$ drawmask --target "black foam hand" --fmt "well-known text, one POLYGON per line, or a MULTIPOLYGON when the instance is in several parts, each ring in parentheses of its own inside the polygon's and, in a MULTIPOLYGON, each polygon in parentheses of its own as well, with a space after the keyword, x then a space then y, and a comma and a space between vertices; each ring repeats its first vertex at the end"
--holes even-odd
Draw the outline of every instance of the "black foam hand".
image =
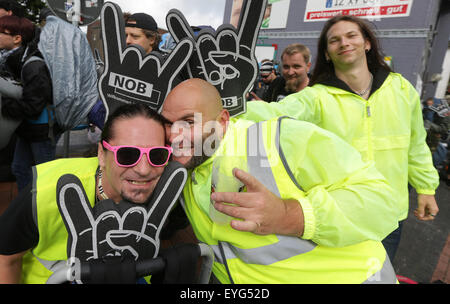
POLYGON ((102 8, 101 19, 105 57, 105 68, 99 80, 99 89, 101 98, 107 105, 107 115, 120 105, 126 103, 143 102, 160 113, 163 101, 172 87, 175 78, 188 61, 193 51, 193 41, 189 39, 182 39, 168 57, 163 60, 159 54, 154 52, 147 55, 143 54, 142 48, 134 45, 126 46, 124 19, 120 7, 116 4, 107 1, 102 8))
POLYGON ((206 80, 217 88, 221 95, 224 108, 228 110, 233 117, 246 111, 245 95, 250 91, 258 73, 258 64, 254 52, 259 31, 267 4, 267 0, 245 0, 242 6, 241 14, 237 30, 231 24, 225 24, 219 27, 216 32, 201 30, 196 38, 191 28, 181 12, 175 9, 170 10, 166 17, 167 27, 177 43, 187 38, 195 39, 195 48, 194 53, 188 64, 190 77, 199 78, 206 80))
POLYGON ((181 192, 186 181, 187 175, 186 169, 176 162, 170 162, 164 171, 148 203, 142 204, 136 204, 123 201, 117 204, 110 200, 103 200, 92 208, 80 180, 75 176, 70 174, 64 175, 57 182, 57 204, 69 235, 67 247, 67 255, 83 261, 117 255, 132 257, 136 260, 156 257, 159 251, 160 245, 159 235, 164 224, 177 199, 181 192))

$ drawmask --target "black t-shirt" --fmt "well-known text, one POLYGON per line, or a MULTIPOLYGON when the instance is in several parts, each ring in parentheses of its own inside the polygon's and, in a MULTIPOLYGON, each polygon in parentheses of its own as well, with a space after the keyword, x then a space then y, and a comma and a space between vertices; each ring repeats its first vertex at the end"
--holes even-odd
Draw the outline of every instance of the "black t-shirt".
MULTIPOLYGON (((0 255, 10 255, 28 250, 36 246, 39 240, 39 232, 33 214, 31 183, 27 187, 20 191, 17 197, 12 201, 7 209, 0 217, 0 255)), ((178 202, 170 214, 160 235, 160 239, 168 239, 178 230, 187 227, 189 223, 180 204, 178 202)))
POLYGON ((279 76, 271 82, 269 86, 262 99, 267 102, 277 102, 279 101, 288 95, 292 93, 286 91, 285 86, 285 80, 283 77, 279 76))

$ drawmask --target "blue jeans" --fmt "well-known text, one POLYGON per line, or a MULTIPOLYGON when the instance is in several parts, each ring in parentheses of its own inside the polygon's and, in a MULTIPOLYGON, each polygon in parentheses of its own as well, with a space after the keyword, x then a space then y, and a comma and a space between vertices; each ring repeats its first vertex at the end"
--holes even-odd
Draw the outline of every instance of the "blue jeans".
POLYGON ((19 137, 17 140, 12 165, 12 172, 16 178, 18 189, 20 191, 32 181, 32 166, 47 162, 55 159, 56 150, 56 146, 50 139, 40 142, 29 142, 19 137))
POLYGON ((402 228, 404 221, 400 221, 398 224, 398 228, 392 232, 383 240, 382 241, 383 246, 384 246, 391 263, 393 263, 400 241, 402 228))

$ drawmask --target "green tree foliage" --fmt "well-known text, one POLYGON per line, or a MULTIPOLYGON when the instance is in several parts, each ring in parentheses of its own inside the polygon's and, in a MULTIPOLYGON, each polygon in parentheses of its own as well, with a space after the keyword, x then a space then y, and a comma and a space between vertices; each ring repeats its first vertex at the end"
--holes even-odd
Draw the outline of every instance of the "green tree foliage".
POLYGON ((44 2, 45 1, 37 0, 17 0, 24 8, 25 13, 25 17, 26 17, 32 21, 37 23, 39 18, 39 13, 40 9, 46 6, 44 2))

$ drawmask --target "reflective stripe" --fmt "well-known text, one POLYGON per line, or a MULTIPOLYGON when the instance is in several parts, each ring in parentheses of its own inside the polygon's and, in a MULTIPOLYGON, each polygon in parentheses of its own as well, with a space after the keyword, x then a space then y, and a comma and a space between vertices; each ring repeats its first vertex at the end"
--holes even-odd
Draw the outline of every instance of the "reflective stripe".
POLYGON ((363 284, 396 284, 397 280, 395 272, 388 256, 386 254, 386 257, 383 266, 379 271, 368 278, 363 284))
POLYGON ((278 118, 276 137, 276 146, 278 150, 279 155, 283 165, 287 173, 296 187, 302 191, 304 191, 302 187, 298 183, 295 177, 288 164, 284 153, 281 147, 280 141, 281 123, 282 119, 292 119, 292 118, 285 116, 278 118))
POLYGON ((61 260, 55 261, 50 261, 41 259, 38 257, 32 252, 33 256, 48 270, 52 272, 54 272, 61 268, 66 266, 66 261, 61 260))
MULTIPOLYGON (((268 265, 291 258, 310 251, 314 249, 317 245, 310 241, 303 240, 299 238, 287 236, 281 236, 277 235, 279 242, 257 248, 243 249, 231 245, 225 242, 221 242, 223 246, 226 260, 231 259, 238 258, 247 264, 268 265)), ((210 245, 214 252, 217 262, 224 264, 223 258, 218 245, 210 245)))
POLYGON ((269 189, 273 193, 280 198, 280 194, 273 175, 264 145, 263 135, 262 130, 262 123, 257 123, 249 127, 247 131, 247 162, 249 173, 253 176, 257 176, 257 179, 269 189))

